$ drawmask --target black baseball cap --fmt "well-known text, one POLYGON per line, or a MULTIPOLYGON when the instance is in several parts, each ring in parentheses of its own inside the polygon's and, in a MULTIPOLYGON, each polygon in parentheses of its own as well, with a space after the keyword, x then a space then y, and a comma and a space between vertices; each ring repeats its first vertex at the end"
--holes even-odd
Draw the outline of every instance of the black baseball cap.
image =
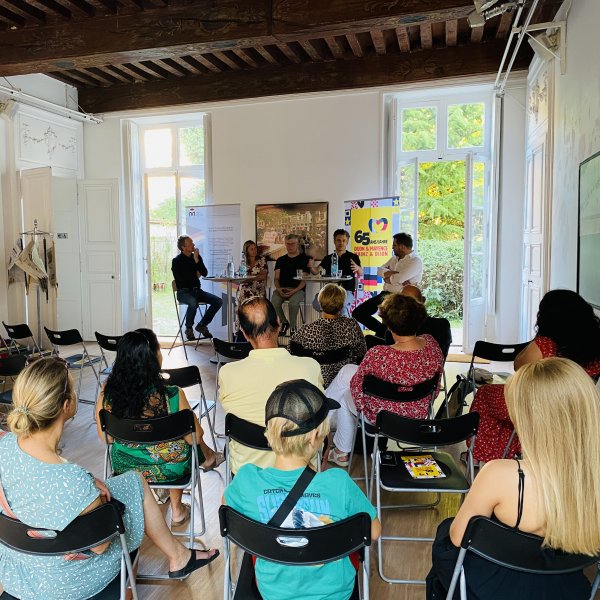
POLYGON ((330 410, 338 409, 341 405, 336 401, 327 397, 319 388, 303 379, 298 379, 285 382, 277 386, 268 398, 265 409, 265 422, 276 417, 281 417, 289 420, 297 424, 298 428, 283 432, 281 437, 291 437, 307 433, 317 428, 326 418, 330 410))

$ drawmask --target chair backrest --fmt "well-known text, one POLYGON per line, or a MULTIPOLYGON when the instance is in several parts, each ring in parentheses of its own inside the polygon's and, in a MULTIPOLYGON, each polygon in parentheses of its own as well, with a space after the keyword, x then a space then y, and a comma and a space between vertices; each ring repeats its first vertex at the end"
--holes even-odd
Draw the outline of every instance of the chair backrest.
POLYGON ((186 388, 197 384, 202 385, 202 381, 200 371, 197 365, 190 365, 185 367, 168 369, 162 369, 161 373, 168 376, 167 377, 163 377, 168 385, 173 385, 182 388, 186 388))
POLYGON ((216 354, 228 359, 239 360, 247 358, 252 348, 251 344, 247 342, 230 342, 213 337, 212 340, 213 346, 216 354))
POLYGON ((225 420, 225 435, 231 439, 245 446, 259 450, 272 451, 264 435, 265 427, 255 424, 238 417, 232 413, 227 413, 225 420))
POLYGON ((367 513, 361 513, 326 526, 301 529, 294 529, 268 526, 248 518, 229 506, 223 505, 219 509, 219 518, 221 535, 228 538, 241 548, 254 555, 275 563, 294 565, 315 565, 336 561, 371 544, 371 519, 367 513))
POLYGON ((297 342, 291 340, 290 345, 290 354, 297 356, 310 357, 317 361, 321 365, 326 365, 348 360, 351 353, 351 347, 347 346, 322 351, 318 350, 307 349, 297 342))
POLYGON ((377 414, 376 429, 378 433, 402 443, 423 447, 443 446, 457 443, 476 435, 479 422, 479 413, 473 412, 449 419, 412 419, 387 411, 382 411, 377 414))
POLYGON ((98 344, 101 349, 113 352, 117 351, 118 344, 122 336, 118 335, 108 336, 110 335, 104 335, 96 331, 95 336, 98 344))
POLYGON ((555 575, 577 572, 598 561, 598 557, 593 557, 585 555, 569 554, 556 550, 542 547, 543 538, 529 533, 522 532, 482 516, 476 516, 471 518, 463 536, 461 547, 478 555, 483 558, 503 567, 529 573, 555 575))
POLYGON ((2 323, 7 333, 7 337, 11 339, 17 340, 29 338, 33 338, 33 334, 31 330, 27 324, 23 324, 9 325, 2 321, 2 323))
POLYGON ((152 444, 179 439, 194 432, 194 420, 192 411, 187 409, 162 417, 147 419, 125 419, 117 417, 105 409, 101 409, 99 415, 100 422, 102 431, 118 440, 133 443, 152 444))
POLYGON ((387 343, 385 339, 378 337, 374 335, 369 334, 365 336, 365 342, 368 350, 376 346, 381 345, 387 345, 387 343))
POLYGON ((61 331, 54 331, 44 327, 47 337, 54 346, 69 345, 77 344, 83 342, 83 339, 80 333, 77 329, 73 329, 61 331))
POLYGON ((440 376, 439 371, 431 378, 412 386, 411 390, 406 390, 407 385, 401 385, 391 382, 382 380, 372 375, 366 375, 363 380, 363 393, 385 400, 396 402, 411 402, 420 400, 429 395, 433 395, 437 388, 440 376))
POLYGON ((125 532, 122 518, 117 505, 113 502, 109 502, 75 519, 61 531, 46 529, 27 525, 4 515, 0 515, 0 543, 18 552, 35 555, 60 555, 81 552, 101 544, 120 534, 125 532))
POLYGON ((3 358, 0 358, 0 377, 15 377, 24 369, 27 359, 27 355, 14 355, 3 358))
POLYGON ((528 342, 515 344, 498 344, 480 340, 476 342, 472 355, 471 367, 476 356, 487 360, 502 362, 513 362, 516 357, 528 344, 528 342))

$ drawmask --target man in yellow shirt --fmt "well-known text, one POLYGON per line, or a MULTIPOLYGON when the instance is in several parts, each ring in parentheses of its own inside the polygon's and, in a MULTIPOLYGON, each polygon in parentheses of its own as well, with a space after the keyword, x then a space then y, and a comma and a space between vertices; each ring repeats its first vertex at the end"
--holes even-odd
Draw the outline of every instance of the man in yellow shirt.
MULTIPOLYGON (((240 327, 245 337, 253 347, 248 357, 240 361, 229 363, 222 366, 219 373, 219 399, 226 413, 232 413, 241 418, 265 427, 265 407, 268 397, 279 384, 290 380, 303 379, 315 385, 323 391, 323 381, 319 364, 313 358, 292 356, 287 350, 278 346, 278 338, 280 323, 274 308, 270 301, 262 297, 254 297, 243 302, 238 311, 240 327)), ((245 447, 232 441, 230 445, 232 473, 236 473, 243 464, 250 463, 263 467, 274 466, 275 454, 245 447)))

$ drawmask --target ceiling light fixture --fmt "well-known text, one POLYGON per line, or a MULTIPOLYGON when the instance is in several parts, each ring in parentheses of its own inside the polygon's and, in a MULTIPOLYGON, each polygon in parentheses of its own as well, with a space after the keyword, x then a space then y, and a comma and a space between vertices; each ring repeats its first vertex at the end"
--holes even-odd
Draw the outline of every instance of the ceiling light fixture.
POLYGON ((471 28, 481 27, 484 26, 486 21, 496 16, 512 11, 516 8, 524 3, 524 0, 520 0, 517 2, 508 2, 497 6, 493 6, 497 0, 491 0, 484 2, 481 0, 474 0, 475 4, 475 11, 469 14, 468 18, 468 22, 471 28))

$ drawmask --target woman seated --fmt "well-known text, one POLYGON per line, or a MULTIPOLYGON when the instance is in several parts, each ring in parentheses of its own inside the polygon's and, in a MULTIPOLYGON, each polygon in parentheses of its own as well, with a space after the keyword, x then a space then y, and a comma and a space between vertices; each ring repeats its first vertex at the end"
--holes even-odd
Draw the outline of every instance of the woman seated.
MULTIPOLYGON (((547 357, 558 356, 571 359, 583 367, 590 377, 597 379, 600 374, 600 321, 589 304, 575 292, 568 290, 554 290, 545 294, 540 303, 536 325, 536 337, 515 359, 514 366, 516 370, 524 365, 547 357)), ((508 413, 504 397, 504 386, 500 384, 487 384, 478 389, 470 409, 480 414, 479 427, 473 454, 476 461, 485 462, 502 457, 514 428, 508 413)), ((519 440, 515 438, 506 456, 511 457, 519 452, 519 440)))
MULTIPOLYGON (((161 417, 186 409, 191 410, 184 391, 175 386, 167 386, 161 374, 162 356, 156 335, 149 329, 140 329, 124 335, 119 342, 116 358, 111 372, 100 394, 96 407, 96 418, 99 438, 104 442, 105 438, 99 422, 98 413, 103 408, 120 418, 137 419, 161 417)), ((193 439, 189 436, 184 439, 154 444, 125 443, 114 440, 111 447, 111 459, 113 471, 117 474, 132 470, 140 471, 149 483, 172 482, 190 473, 192 452, 190 446, 193 439)), ((203 430, 194 415, 199 461, 204 461, 201 466, 206 470, 212 469, 224 460, 206 445, 203 439, 203 430)), ((186 523, 190 516, 190 506, 181 502, 183 490, 172 488, 169 492, 172 514, 172 527, 179 527, 186 523)))
MULTIPOLYGON (((324 395, 317 387, 305 380, 300 379, 279 384, 267 400, 265 415, 267 426, 265 435, 276 456, 275 466, 263 469, 251 464, 242 466, 224 493, 225 503, 256 521, 268 524, 304 470, 311 462, 329 431, 328 411, 339 406, 324 395)), ((255 567, 257 585, 264 600, 294 600, 300 597, 316 600, 334 599, 347 600, 352 594, 356 572, 348 556, 335 562, 314 566, 286 566, 257 559, 255 567)), ((282 526, 290 528, 324 526, 362 512, 368 513, 372 519, 371 536, 375 542, 382 531, 374 507, 345 471, 331 469, 314 475, 300 500, 283 521, 282 526)))
MULTIPOLYGON (((545 548, 592 556, 600 554, 600 457, 600 398, 591 379, 581 367, 568 359, 546 358, 523 366, 506 383, 506 400, 510 417, 521 440, 523 460, 494 460, 481 469, 456 517, 442 522, 439 527, 432 551, 433 567, 427 578, 427 599, 445 599, 463 535, 470 518, 477 515, 490 517, 515 529, 543 537, 545 548)), ((468 600, 584 600, 590 596, 590 584, 582 572, 564 575, 546 576, 523 573, 499 567, 468 552, 465 562, 468 600)))
MULTIPOLYGON (((0 438, 0 481, 10 510, 20 521, 34 527, 62 530, 78 516, 94 509, 114 497, 125 504, 124 520, 129 551, 139 547, 145 533, 169 559, 169 577, 181 578, 215 559, 219 551, 189 551, 172 536, 144 479, 132 471, 102 482, 78 465, 67 462, 57 451, 65 423, 76 414, 78 402, 66 362, 55 358, 41 358, 24 369, 15 381, 12 409, 7 418, 11 432, 0 438)), ((0 580, 5 591, 19 599, 70 600, 83 600, 99 594, 119 574, 122 548, 119 540, 115 539, 91 550, 86 560, 69 560, 64 556, 36 556, 20 553, 0 544, 0 580)))
POLYGON ((379 313, 383 322, 392 334, 395 343, 390 346, 376 346, 368 350, 361 364, 344 366, 327 389, 326 394, 340 402, 341 407, 337 412, 337 430, 333 438, 334 445, 329 454, 329 461, 347 468, 354 434, 357 410, 361 411, 369 422, 374 423, 378 412, 385 410, 413 418, 425 418, 429 417, 430 394, 417 401, 401 403, 383 400, 364 393, 362 388, 365 375, 371 375, 409 390, 415 385, 424 382, 443 370, 444 359, 441 350, 433 337, 427 334, 420 336, 415 335, 427 317, 425 306, 413 298, 394 293, 387 296, 379 307, 379 313))
POLYGON ((330 364, 322 364, 321 369, 325 388, 329 385, 342 367, 346 364, 352 363, 357 364, 362 360, 367 350, 364 336, 360 327, 355 319, 341 316, 346 300, 346 290, 337 284, 329 283, 323 287, 318 295, 318 299, 322 312, 322 317, 311 323, 304 325, 292 335, 288 347, 288 351, 295 342, 307 350, 324 351, 347 348, 349 352, 348 357, 330 364))

